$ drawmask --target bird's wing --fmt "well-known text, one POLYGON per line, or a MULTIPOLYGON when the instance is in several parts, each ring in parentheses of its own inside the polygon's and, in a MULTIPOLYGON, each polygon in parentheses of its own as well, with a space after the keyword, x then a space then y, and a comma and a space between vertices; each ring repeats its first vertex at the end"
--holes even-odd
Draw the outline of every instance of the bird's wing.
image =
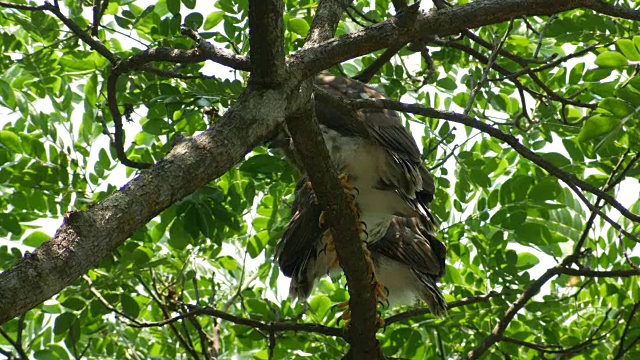
MULTIPOLYGON (((359 110, 364 116, 359 117, 359 121, 363 122, 371 137, 377 141, 380 145, 395 153, 396 155, 413 163, 421 163, 421 155, 414 139, 406 130, 399 115, 394 111, 386 109, 376 109, 370 108, 359 110)), ((351 100, 371 98, 376 99, 382 99, 386 98, 379 92, 360 82, 345 77, 341 77, 325 74, 319 74, 316 79, 316 84, 332 95, 351 100)), ((344 124, 349 122, 339 118, 345 116, 342 112, 335 110, 322 117, 324 112, 332 111, 325 106, 320 106, 320 113, 317 118, 321 123, 328 122, 327 126, 334 128, 346 128, 344 124)), ((346 127, 353 135, 358 135, 353 127, 346 127)), ((363 137, 369 137, 363 134, 358 134, 363 137)))
MULTIPOLYGON (((400 117, 397 112, 386 109, 362 109, 355 112, 348 109, 339 109, 333 104, 324 104, 320 101, 316 101, 316 114, 319 122, 324 125, 348 136, 357 136, 370 139, 388 151, 393 161, 388 162, 389 170, 385 176, 380 178, 377 188, 384 190, 393 190, 398 191, 409 199, 421 201, 427 198, 431 199, 433 195, 433 181, 422 164, 421 155, 414 138, 403 125, 400 117), (422 196, 421 191, 431 195, 422 196)), ((383 94, 355 80, 326 74, 319 74, 316 79, 316 84, 330 95, 350 100, 367 98, 378 99, 384 99, 383 94)))
POLYGON ((315 283, 319 278, 336 270, 337 262, 335 250, 329 249, 328 240, 323 234, 325 230, 320 226, 319 221, 321 210, 320 206, 316 203, 315 195, 307 178, 303 178, 297 185, 294 203, 292 207, 292 215, 289 223, 275 250, 275 258, 282 272, 287 276, 291 278, 290 295, 293 298, 305 299, 309 297, 315 283))
POLYGON ((315 204, 315 196, 309 187, 308 179, 304 178, 296 185, 296 192, 294 201, 291 208, 291 218, 287 227, 282 237, 276 246, 275 253, 275 258, 284 274, 290 277, 294 276, 308 261, 308 257, 316 257, 315 251, 318 240, 322 235, 322 230, 319 226, 318 221, 321 211, 320 207, 315 204))
POLYGON ((420 217, 415 218, 401 217, 395 217, 392 221, 387 232, 383 238, 377 242, 369 246, 369 250, 374 254, 385 256, 408 266, 413 270, 423 274, 431 275, 436 278, 444 276, 445 268, 446 248, 444 244, 435 237, 435 227, 431 220, 420 217))

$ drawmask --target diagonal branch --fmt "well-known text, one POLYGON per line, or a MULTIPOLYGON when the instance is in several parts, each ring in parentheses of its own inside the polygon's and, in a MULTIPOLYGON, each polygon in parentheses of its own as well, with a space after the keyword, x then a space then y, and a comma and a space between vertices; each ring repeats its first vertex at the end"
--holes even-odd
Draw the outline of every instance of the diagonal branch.
POLYGON ((471 2, 464 5, 447 8, 426 14, 419 14, 411 31, 396 26, 397 16, 385 21, 322 43, 295 53, 288 62, 289 72, 306 78, 337 63, 370 53, 383 48, 387 48, 395 44, 419 40, 430 35, 442 36, 456 34, 464 30, 507 21, 514 17, 533 16, 547 16, 562 12, 579 8, 587 8, 603 14, 633 20, 640 20, 640 11, 613 5, 597 0, 557 0, 552 2, 547 0, 488 0, 471 2))
MULTIPOLYGON (((464 306, 469 305, 487 302, 491 299, 505 294, 500 292, 492 291, 487 294, 469 297, 447 303, 447 309, 451 309, 464 306)), ((385 320, 385 326, 398 322, 410 319, 414 317, 431 313, 430 308, 418 308, 394 315, 390 317, 385 320)))
POLYGON ((634 304, 634 305, 628 318, 626 323, 622 334, 620 340, 618 347, 618 351, 616 352, 615 359, 621 359, 627 351, 633 347, 640 339, 640 337, 636 337, 636 338, 630 342, 632 343, 627 347, 625 349, 624 344, 627 336, 631 328, 631 324, 637 311, 640 310, 640 300, 634 304))
POLYGON ((116 55, 111 52, 102 42, 92 36, 84 30, 76 23, 64 15, 56 3, 52 5, 47 0, 41 8, 54 14, 57 18, 75 34, 92 49, 107 59, 112 63, 116 63, 119 59, 116 55))
POLYGON ((104 256, 108 255, 137 230, 162 211, 224 173, 242 160, 249 151, 273 136, 275 130, 284 117, 285 99, 283 92, 274 90, 259 91, 247 89, 223 117, 208 130, 197 136, 186 139, 175 146, 166 157, 113 194, 87 210, 67 213, 64 222, 53 238, 43 244, 33 252, 18 261, 9 269, 0 274, 0 324, 48 299, 82 275, 104 256))
MULTIPOLYGON (((306 79, 302 84, 300 91, 295 91, 289 100, 292 113, 286 119, 287 127, 291 135, 297 153, 313 185, 314 191, 322 209, 325 213, 335 242, 337 256, 347 279, 350 298, 349 302, 352 316, 351 325, 347 339, 350 345, 349 357, 375 359, 383 358, 375 337, 376 329, 376 299, 368 275, 366 262, 357 230, 355 215, 348 205, 344 191, 338 182, 336 173, 316 119, 311 99, 312 79, 306 79)), ((333 36, 341 16, 351 1, 341 0, 324 0, 319 3, 318 9, 305 43, 305 48, 310 47, 333 36)))
MULTIPOLYGON (((250 71, 251 67, 249 61, 246 57, 234 54, 234 53, 226 49, 215 46, 204 39, 195 31, 184 26, 181 26, 181 33, 189 37, 195 41, 197 45, 197 52, 208 60, 230 67, 237 70, 250 71)), ((178 49, 171 49, 178 52, 178 49)))

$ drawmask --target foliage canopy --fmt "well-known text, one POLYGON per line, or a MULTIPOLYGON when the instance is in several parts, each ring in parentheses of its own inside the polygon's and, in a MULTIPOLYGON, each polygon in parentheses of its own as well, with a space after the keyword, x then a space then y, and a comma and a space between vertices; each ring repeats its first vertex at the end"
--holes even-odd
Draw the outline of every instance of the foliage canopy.
MULTIPOLYGON (((324 69, 359 79, 383 90, 389 98, 417 105, 356 103, 352 106, 384 106, 401 110, 423 150, 425 163, 435 176, 437 192, 431 211, 441 222, 441 237, 448 247, 447 274, 440 285, 451 305, 448 318, 436 319, 423 307, 381 309, 388 325, 376 334, 385 356, 417 359, 448 358, 519 358, 633 359, 640 357, 640 306, 638 238, 640 231, 637 178, 640 173, 640 17, 640 1, 576 1, 492 0, 469 3, 459 0, 421 14, 396 44, 380 37, 366 44, 375 51, 327 52, 324 69), (430 30, 429 23, 444 18, 448 28, 430 30), (491 5, 496 18, 480 16, 491 5)), ((141 169, 162 161, 176 145, 220 122, 245 91, 250 47, 249 2, 240 0, 199 1, 191 0, 66 2, 60 3, 0 2, 0 193, 0 269, 8 270, 31 259, 29 253, 62 233, 51 227, 41 228, 42 219, 70 219, 69 212, 91 211, 139 173, 158 171, 141 169)), ((9 358, 59 359, 82 358, 194 358, 341 358, 350 339, 342 333, 335 304, 349 298, 345 279, 323 279, 308 304, 292 303, 271 256, 287 222, 294 185, 299 174, 278 155, 259 145, 237 166, 228 165, 223 174, 176 201, 160 213, 137 215, 145 224, 116 249, 49 300, 0 326, 0 353, 9 358)), ((320 1, 336 8, 349 2, 334 35, 373 33, 376 23, 403 25, 394 15, 406 1, 320 1)), ((283 16, 285 54, 301 53, 319 5, 311 0, 285 0, 283 16)), ((246 137, 257 145, 268 138, 247 130, 246 137)), ((228 133, 216 133, 219 140, 233 142, 228 133)), ((0 276, 0 289, 10 282, 0 276)))

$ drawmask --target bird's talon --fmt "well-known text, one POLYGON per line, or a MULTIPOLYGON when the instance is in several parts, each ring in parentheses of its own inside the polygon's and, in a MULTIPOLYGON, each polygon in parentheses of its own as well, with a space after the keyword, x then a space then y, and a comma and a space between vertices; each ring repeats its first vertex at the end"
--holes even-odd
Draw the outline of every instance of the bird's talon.
POLYGON ((324 211, 323 210, 320 214, 318 222, 319 227, 322 228, 326 227, 326 216, 324 211))
POLYGON ((378 329, 381 328, 383 328, 385 326, 385 322, 383 318, 381 317, 381 313, 378 312, 376 316, 376 325, 378 329))

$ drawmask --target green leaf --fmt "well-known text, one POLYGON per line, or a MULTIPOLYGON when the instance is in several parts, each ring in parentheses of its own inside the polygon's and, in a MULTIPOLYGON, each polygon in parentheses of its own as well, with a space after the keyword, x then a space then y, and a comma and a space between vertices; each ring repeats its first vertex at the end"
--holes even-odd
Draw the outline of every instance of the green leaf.
POLYGON ((181 250, 185 249, 189 244, 191 239, 188 233, 184 229, 183 222, 176 220, 172 224, 170 228, 168 244, 172 247, 176 249, 181 250))
POLYGON ((180 0, 166 0, 167 8, 171 14, 172 14, 176 15, 180 13, 180 0))
POLYGON ((542 245, 547 244, 549 240, 552 236, 548 228, 540 224, 534 223, 526 223, 519 227, 515 231, 516 239, 521 243, 527 245, 531 244, 542 245))
POLYGON ((166 121, 159 119, 151 119, 143 124, 142 129, 147 133, 154 135, 161 135, 165 133, 170 129, 170 125, 166 121))
POLYGON ((581 130, 577 138, 579 141, 584 142, 591 140, 599 136, 609 133, 621 124, 621 121, 617 118, 609 116, 603 115, 594 115, 585 121, 581 130))
POLYGON ((528 196, 529 200, 536 202, 544 202, 548 200, 556 200, 562 193, 562 189, 557 180, 547 177, 540 182, 534 185, 531 189, 528 196))
POLYGON ((597 108, 606 110, 615 116, 621 119, 629 115, 635 111, 635 108, 626 102, 619 99, 610 97, 611 98, 606 98, 600 101, 597 108))
POLYGON ((102 166, 105 169, 109 169, 111 165, 111 161, 105 149, 100 149, 99 154, 99 162, 102 166))
POLYGON ((453 79, 449 77, 446 77, 441 79, 437 80, 436 85, 437 86, 443 89, 451 91, 456 90, 458 86, 454 79, 453 79))
POLYGON ((529 269, 533 267, 539 263, 540 262, 538 258, 534 255, 528 252, 519 252, 518 255, 516 266, 520 271, 529 269))
POLYGON ((222 256, 218 258, 217 257, 216 262, 219 264, 225 269, 229 271, 233 271, 239 268, 239 264, 238 261, 233 258, 229 256, 222 256))
POLYGON ((330 309, 332 305, 331 301, 328 297, 323 295, 319 295, 312 298, 309 304, 311 310, 314 314, 320 318, 324 318, 330 309))
POLYGON ((54 334, 58 335, 63 334, 72 326, 73 322, 77 320, 76 315, 70 312, 65 312, 56 317, 54 328, 54 334))
POLYGON ((72 297, 67 299, 62 303, 63 306, 72 310, 80 311, 81 310, 86 306, 86 302, 82 298, 76 297, 72 297))
POLYGON ((191 13, 185 17, 184 22, 190 29, 196 30, 200 28, 203 25, 204 19, 203 15, 197 12, 193 12, 195 13, 191 13))
POLYGON ((182 2, 188 9, 193 10, 195 8, 196 4, 196 0, 182 0, 182 2))
POLYGON ((5 229, 14 234, 19 235, 22 231, 21 225, 15 215, 11 214, 6 214, 0 213, 0 229, 5 229))
POLYGON ((257 174, 269 174, 284 172, 285 164, 282 158, 264 154, 259 154, 253 156, 242 163, 239 169, 243 172, 257 174))
POLYGON ((640 54, 633 41, 628 39, 620 39, 616 41, 616 44, 621 53, 629 60, 634 61, 640 61, 640 54))
POLYGON ((300 18, 294 18, 289 20, 288 25, 289 29, 293 32, 301 36, 301 37, 305 37, 307 34, 310 28, 309 24, 304 19, 300 18))
POLYGON ((151 249, 141 246, 137 248, 133 252, 132 256, 135 263, 143 265, 148 263, 153 258, 154 254, 154 253, 151 249))
POLYGON ((217 12, 212 12, 207 15, 206 20, 204 24, 204 29, 207 30, 213 28, 220 23, 223 19, 224 12, 220 11, 215 11, 217 12))
POLYGON ((477 169, 472 168, 470 171, 470 176, 472 181, 479 186, 483 188, 489 188, 491 185, 491 181, 489 177, 484 171, 477 169))
POLYGON ((542 153, 541 156, 546 160, 550 161, 555 166, 563 169, 571 166, 572 165, 571 161, 561 154, 556 152, 551 152, 547 153, 542 153))
POLYGON ((41 245, 41 244, 50 239, 50 236, 40 231, 35 231, 30 234, 23 240, 23 244, 28 246, 37 247, 41 245))
POLYGON ((618 52, 612 51, 607 51, 598 55, 595 61, 595 64, 601 67, 606 68, 616 68, 628 65, 627 59, 623 55, 618 52))
POLYGON ((140 307, 136 300, 127 294, 122 293, 120 296, 123 312, 128 315, 134 318, 138 317, 140 311, 140 307))
POLYGON ((10 131, 2 130, 0 132, 0 144, 3 145, 10 150, 16 153, 22 153, 22 148, 19 136, 10 131))
POLYGON ((15 111, 16 105, 16 99, 15 94, 12 87, 4 80, 0 79, 0 104, 1 104, 15 111))
POLYGON ((247 250, 251 258, 256 258, 262 251, 266 246, 268 242, 269 238, 267 231, 260 231, 250 238, 247 248, 247 250))

